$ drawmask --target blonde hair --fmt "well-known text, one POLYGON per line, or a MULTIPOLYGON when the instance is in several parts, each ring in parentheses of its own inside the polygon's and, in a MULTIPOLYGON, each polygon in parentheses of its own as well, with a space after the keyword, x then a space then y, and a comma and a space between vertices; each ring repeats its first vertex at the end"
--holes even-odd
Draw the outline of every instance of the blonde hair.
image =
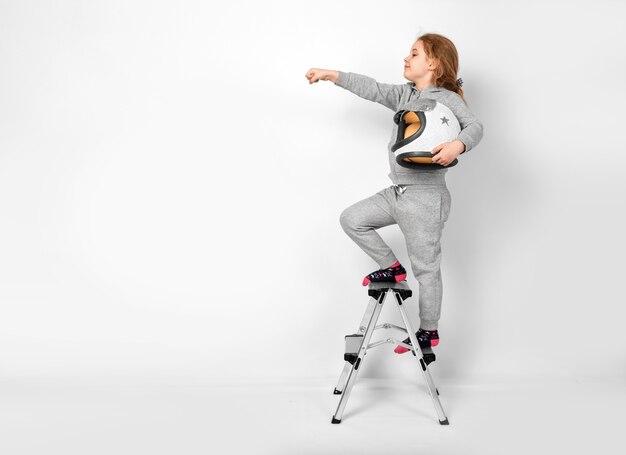
POLYGON ((436 86, 445 88, 458 94, 467 106, 462 87, 462 79, 457 79, 458 67, 458 53, 456 48, 452 41, 442 35, 434 33, 426 33, 415 39, 422 41, 425 52, 428 58, 434 61, 437 67, 434 70, 432 83, 436 86))

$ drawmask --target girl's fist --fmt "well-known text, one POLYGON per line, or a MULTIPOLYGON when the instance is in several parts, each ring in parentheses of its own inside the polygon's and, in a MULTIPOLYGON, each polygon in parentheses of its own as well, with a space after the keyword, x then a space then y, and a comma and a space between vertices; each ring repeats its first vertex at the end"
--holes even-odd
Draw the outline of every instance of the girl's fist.
POLYGON ((306 74, 305 76, 308 80, 310 84, 317 82, 320 80, 329 80, 335 82, 338 76, 338 72, 336 71, 317 68, 311 68, 306 74))

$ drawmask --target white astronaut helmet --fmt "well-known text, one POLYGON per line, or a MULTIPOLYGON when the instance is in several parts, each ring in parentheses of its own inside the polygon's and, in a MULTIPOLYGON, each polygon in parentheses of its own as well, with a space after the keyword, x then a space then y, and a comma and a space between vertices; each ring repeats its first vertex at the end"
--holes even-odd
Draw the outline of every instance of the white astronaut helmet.
POLYGON ((445 142, 450 142, 456 139, 461 129, 457 118, 447 106, 432 99, 424 98, 419 100, 414 110, 400 110, 394 114, 394 121, 398 126, 396 140, 390 149, 395 155, 397 164, 407 168, 434 169, 452 167, 458 163, 458 158, 446 166, 432 162, 432 149, 445 142))

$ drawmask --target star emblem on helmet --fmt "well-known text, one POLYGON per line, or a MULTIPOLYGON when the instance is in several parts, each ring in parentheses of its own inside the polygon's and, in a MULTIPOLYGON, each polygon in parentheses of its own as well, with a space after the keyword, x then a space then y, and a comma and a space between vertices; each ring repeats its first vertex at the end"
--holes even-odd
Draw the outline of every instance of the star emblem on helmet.
POLYGON ((448 125, 449 118, 448 120, 445 116, 441 118, 442 124, 446 123, 444 124, 448 125))

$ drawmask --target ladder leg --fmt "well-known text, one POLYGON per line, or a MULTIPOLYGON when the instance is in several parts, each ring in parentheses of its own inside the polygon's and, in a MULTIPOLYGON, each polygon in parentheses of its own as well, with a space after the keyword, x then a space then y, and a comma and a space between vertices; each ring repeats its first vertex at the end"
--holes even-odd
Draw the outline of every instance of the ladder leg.
POLYGON ((394 291, 394 295, 401 315, 408 333, 412 346, 420 365, 421 369, 426 381, 428 389, 432 399, 441 425, 448 425, 449 423, 439 399, 438 392, 428 368, 427 364, 424 360, 422 352, 416 337, 415 332, 403 307, 403 300, 399 293, 394 291))
POLYGON ((348 373, 345 389, 343 392, 336 411, 332 419, 332 423, 340 423, 346 404, 362 363, 364 355, 366 354, 368 344, 373 333, 380 313, 382 309, 387 293, 388 292, 380 292, 376 300, 376 304, 374 310, 365 330, 365 334, 362 341, 357 358, 353 366, 351 363, 348 373))
MULTIPOLYGON (((358 333, 363 334, 366 332, 367 326, 373 314, 377 304, 378 300, 374 297, 370 297, 364 314, 361 322, 358 329, 358 333)), ((333 393, 336 394, 341 394, 345 387, 347 383, 348 375, 353 365, 350 362, 346 361, 342 372, 339 379, 336 387, 333 393)))

